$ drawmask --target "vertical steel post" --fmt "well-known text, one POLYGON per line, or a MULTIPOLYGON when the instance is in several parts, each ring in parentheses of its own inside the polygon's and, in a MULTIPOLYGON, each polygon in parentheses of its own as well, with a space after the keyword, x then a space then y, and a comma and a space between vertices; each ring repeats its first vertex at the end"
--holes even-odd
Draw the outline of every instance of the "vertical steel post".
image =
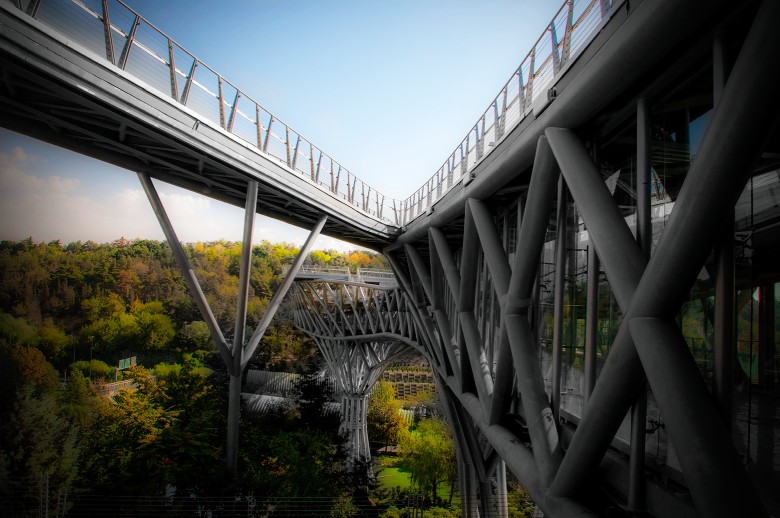
POLYGON ((560 176, 558 186, 555 266, 554 307, 553 342, 551 376, 551 405, 556 426, 559 422, 560 416, 561 390, 561 372, 564 318, 564 298, 566 259, 567 204, 566 185, 562 175, 560 176))
POLYGON ((495 474, 497 490, 498 518, 508 518, 509 514, 507 496, 507 491, 506 466, 503 460, 499 460, 496 469, 496 476, 495 474))
MULTIPOLYGON (((731 431, 733 424, 733 412, 734 368, 736 351, 735 298, 734 227, 734 212, 725 224, 715 249, 715 321, 713 355, 713 372, 712 389, 714 400, 722 418, 731 431)), ((716 107, 721 98, 728 74, 728 65, 725 46, 724 35, 720 33, 715 36, 713 43, 713 106, 716 107)))
POLYGON ((771 368, 772 362, 775 355, 775 343, 774 339, 775 331, 774 305, 775 301, 775 286, 773 282, 759 287, 758 324, 758 383, 761 388, 770 391, 774 388, 774 379, 775 375, 771 368))
POLYGON ((226 449, 227 465, 229 473, 234 476, 237 468, 242 372, 243 372, 242 359, 246 322, 251 260, 253 227, 257 208, 258 190, 258 182, 251 180, 247 183, 242 251, 239 266, 239 281, 235 328, 232 349, 232 368, 230 374, 229 392, 227 445, 226 449))
POLYGON ((584 366, 584 405, 586 410, 595 385, 597 370, 598 331, 599 315, 598 298, 600 274, 600 261, 593 242, 591 241, 588 247, 587 299, 586 304, 586 336, 584 366))
MULTIPOLYGON (((652 246, 652 232, 650 186, 650 167, 651 117, 648 100, 642 97, 637 101, 636 134, 636 183, 637 205, 636 231, 637 241, 646 261, 649 260, 652 246)), ((641 510, 644 506, 645 427, 647 415, 647 391, 645 382, 631 408, 631 419, 628 506, 633 510, 641 510)))
POLYGON ((107 0, 102 0, 102 16, 103 20, 105 45, 106 55, 106 59, 111 62, 112 65, 116 64, 113 44, 112 31, 107 0))
POLYGON ((253 354, 272 319, 293 282, 307 256, 325 224, 328 218, 327 215, 322 215, 314 227, 295 259, 293 264, 275 293, 261 321, 258 325, 243 351, 241 365, 245 366, 253 354))

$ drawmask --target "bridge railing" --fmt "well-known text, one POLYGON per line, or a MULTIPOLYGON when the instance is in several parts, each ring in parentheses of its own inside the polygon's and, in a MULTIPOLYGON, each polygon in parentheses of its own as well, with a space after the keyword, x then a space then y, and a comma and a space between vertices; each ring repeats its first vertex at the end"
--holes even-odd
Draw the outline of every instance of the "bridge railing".
POLYGON ((405 225, 424 213, 458 183, 466 183, 473 178, 473 170, 496 146, 499 142, 533 110, 537 113, 556 95, 550 87, 554 80, 590 41, 622 0, 566 0, 528 54, 479 119, 435 174, 404 201, 386 197, 360 179, 237 87, 119 0, 5 0, 81 45, 106 58, 109 62, 183 105, 216 126, 253 146, 288 169, 377 219, 396 226, 405 225))
POLYGON ((364 182, 221 75, 119 0, 7 0, 13 5, 67 37, 108 60, 112 64, 193 111, 202 118, 246 142, 295 173, 378 219, 393 225, 400 225, 400 202, 386 197, 364 182))
POLYGON ((403 225, 424 213, 458 183, 467 183, 473 179, 473 169, 494 149, 497 144, 533 110, 538 114, 542 108, 554 98, 556 93, 550 89, 554 80, 579 53, 584 49, 622 0, 567 0, 560 9, 527 55, 480 118, 433 176, 421 187, 401 203, 403 225))

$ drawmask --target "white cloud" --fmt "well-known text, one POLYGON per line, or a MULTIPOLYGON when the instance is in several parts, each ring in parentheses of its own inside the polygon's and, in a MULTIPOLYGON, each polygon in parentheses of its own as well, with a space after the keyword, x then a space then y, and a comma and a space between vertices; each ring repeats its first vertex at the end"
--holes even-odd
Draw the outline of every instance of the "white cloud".
MULTIPOLYGON (((28 171, 25 165, 38 159, 17 146, 11 154, 0 153, 0 239, 19 240, 31 236, 36 241, 83 241, 110 242, 120 237, 134 238, 165 239, 162 230, 141 187, 135 188, 117 186, 116 190, 104 192, 102 196, 87 195, 86 187, 74 172, 66 176, 41 176, 28 171)), ((160 182, 154 182, 179 240, 185 242, 226 240, 237 241, 242 240, 243 210, 160 182)), ((301 246, 308 235, 308 231, 257 215, 253 237, 253 241, 288 242, 301 246)), ((321 235, 314 246, 318 249, 355 250, 357 246, 321 235)))

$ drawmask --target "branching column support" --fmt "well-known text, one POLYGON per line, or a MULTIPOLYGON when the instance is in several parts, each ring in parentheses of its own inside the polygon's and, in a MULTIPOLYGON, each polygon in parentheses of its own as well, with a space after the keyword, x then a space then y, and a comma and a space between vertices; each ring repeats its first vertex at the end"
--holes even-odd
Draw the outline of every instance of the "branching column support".
POLYGON ((579 483, 597 467, 628 406, 638 392, 643 367, 665 421, 697 510, 704 516, 767 515, 731 442, 730 434, 713 403, 674 317, 718 237, 729 214, 723 207, 733 207, 747 182, 780 111, 780 101, 772 90, 780 73, 774 65, 780 49, 780 33, 774 26, 774 20, 780 19, 780 3, 765 0, 755 18, 721 98, 713 112, 662 238, 644 270, 643 255, 637 244, 625 242, 626 225, 609 193, 576 136, 568 130, 550 129, 545 131, 594 241, 615 294, 626 315, 586 411, 552 486, 553 495, 575 495, 579 483))
POLYGON ((242 373, 255 350, 310 250, 327 220, 327 216, 322 216, 310 234, 273 298, 260 324, 246 345, 244 343, 252 245, 251 241, 258 196, 258 183, 252 179, 247 182, 247 195, 245 208, 244 229, 239 278, 239 287, 236 322, 232 350, 228 346, 217 321, 203 293, 148 173, 139 172, 138 176, 173 253, 176 263, 221 355, 230 377, 227 444, 226 445, 226 460, 228 472, 235 476, 237 464, 241 387, 242 373))
POLYGON ((379 379, 386 366, 396 357, 407 349, 409 345, 398 341, 384 341, 352 340, 337 336, 327 337, 314 335, 309 329, 305 329, 317 344, 325 359, 332 376, 337 382, 342 400, 340 433, 347 435, 348 467, 356 467, 359 463, 368 467, 371 458, 367 428, 367 401, 370 391, 379 379))

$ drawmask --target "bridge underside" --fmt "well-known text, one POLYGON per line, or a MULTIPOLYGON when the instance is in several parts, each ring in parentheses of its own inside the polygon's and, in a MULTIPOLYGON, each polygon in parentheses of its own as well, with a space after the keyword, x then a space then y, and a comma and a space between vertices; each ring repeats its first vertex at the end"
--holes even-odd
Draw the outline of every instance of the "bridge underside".
MULTIPOLYGON (((780 17, 776 4, 742 6, 689 32, 674 45, 649 29, 643 46, 639 34, 623 51, 653 53, 649 45, 670 45, 657 58, 632 71, 628 62, 602 63, 599 52, 588 58, 612 96, 584 121, 578 119, 581 108, 570 104, 566 89, 467 185, 451 193, 411 225, 386 252, 423 325, 428 356, 462 430, 478 431, 460 452, 472 465, 476 485, 484 484, 497 464, 490 454, 497 452, 549 516, 647 514, 655 516, 759 516, 779 513, 778 424, 777 284, 780 280, 780 173, 779 105, 772 91, 779 83, 775 63, 780 41, 771 21, 780 17), (486 451, 472 444, 484 441, 491 445, 486 451)), ((632 4, 628 21, 609 36, 616 45, 634 17, 653 24, 648 4, 632 4)), ((609 42, 599 51, 608 59, 609 42)))
MULTIPOLYGON (((400 286, 391 303, 376 306, 373 322, 333 313, 322 319, 330 334, 377 341, 392 339, 422 346, 435 373, 456 438, 465 515, 491 513, 491 478, 502 481, 504 463, 520 480, 547 515, 762 516, 779 514, 778 405, 780 362, 776 345, 780 272, 780 152, 779 113, 780 4, 773 2, 636 1, 622 3, 579 56, 555 77, 547 96, 445 195, 423 209, 420 197, 415 218, 400 229, 372 218, 224 132, 219 128, 123 73, 108 73, 108 66, 63 43, 42 24, 26 21, 9 2, 0 2, 0 120, 3 126, 139 172, 150 193, 150 176, 247 208, 247 222, 256 211, 341 238, 386 252, 400 286)), ((226 360, 238 382, 246 359, 240 340, 232 356, 223 343, 226 360)))
POLYGON ((128 74, 119 74, 110 63, 88 53, 72 43, 62 44, 62 36, 45 25, 28 20, 6 1, 0 3, 0 73, 0 126, 151 177, 244 208, 249 180, 258 181, 260 190, 256 212, 304 228, 311 228, 325 212, 329 217, 324 233, 374 249, 380 249, 396 229, 364 214, 346 200, 326 192, 307 179, 290 172, 289 167, 226 132, 196 111, 184 109, 176 102, 128 74))

